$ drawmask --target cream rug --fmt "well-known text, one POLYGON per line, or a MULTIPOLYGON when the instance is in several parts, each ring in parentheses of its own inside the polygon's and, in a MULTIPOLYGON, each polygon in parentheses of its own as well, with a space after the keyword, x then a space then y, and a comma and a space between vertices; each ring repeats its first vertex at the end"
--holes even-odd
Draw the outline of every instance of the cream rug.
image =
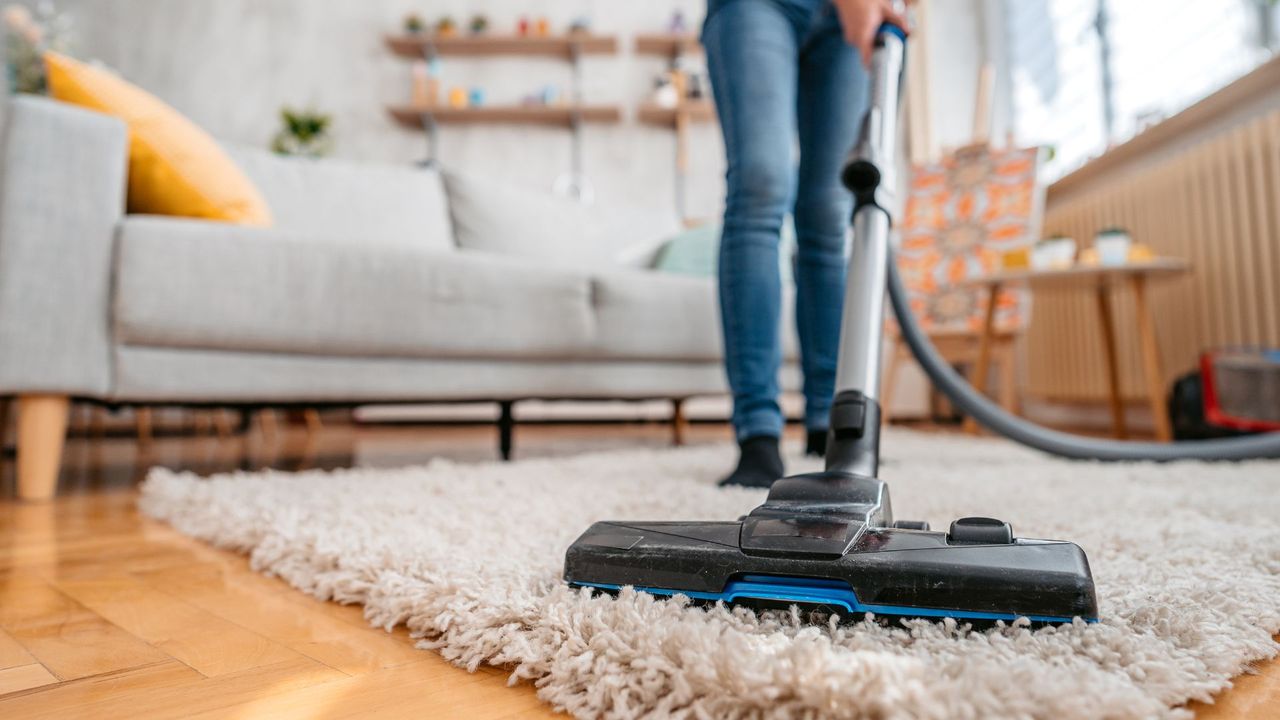
MULTIPOLYGON (((405 622, 422 643, 460 666, 498 665, 535 682, 544 701, 580 717, 1146 718, 1190 715, 1181 705, 1190 699, 1208 700, 1253 661, 1278 653, 1272 638, 1280 626, 1280 464, 1106 465, 1057 461, 1000 441, 892 432, 885 438, 883 475, 892 484, 895 513, 942 527, 960 515, 993 515, 1010 521, 1018 535, 1075 540, 1087 550, 1097 583, 1102 623, 1035 630, 1010 626, 981 632, 919 621, 893 627, 863 622, 809 626, 782 612, 759 617, 743 609, 702 609, 627 592, 616 598, 571 591, 559 581, 564 550, 582 530, 597 519, 732 519, 762 502, 763 491, 719 490, 712 483, 732 460, 729 447, 631 451, 499 464, 464 465, 441 461, 415 468, 290 474, 269 472, 202 478, 155 469, 143 486, 141 508, 186 534, 250 555, 253 566, 319 598, 362 604, 369 622, 387 628, 405 622)), ((815 466, 794 458, 792 471, 815 466)))

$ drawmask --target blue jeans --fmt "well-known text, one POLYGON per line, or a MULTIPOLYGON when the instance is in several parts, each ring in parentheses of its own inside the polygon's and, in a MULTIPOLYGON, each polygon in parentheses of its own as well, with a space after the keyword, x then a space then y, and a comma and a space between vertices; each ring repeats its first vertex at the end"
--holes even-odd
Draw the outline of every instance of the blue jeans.
POLYGON ((779 244, 785 215, 793 213, 798 248, 795 259, 796 317, 804 379, 805 423, 810 430, 826 430, 834 389, 845 275, 844 247, 852 200, 838 179, 843 161, 856 139, 866 106, 866 74, 857 52, 844 41, 837 14, 828 0, 710 0, 702 37, 727 154, 727 195, 718 268, 726 369, 734 400, 733 423, 738 438, 781 435, 784 421, 778 400, 782 348, 780 326, 782 285, 779 269, 779 244), (798 166, 793 152, 798 136, 798 166))

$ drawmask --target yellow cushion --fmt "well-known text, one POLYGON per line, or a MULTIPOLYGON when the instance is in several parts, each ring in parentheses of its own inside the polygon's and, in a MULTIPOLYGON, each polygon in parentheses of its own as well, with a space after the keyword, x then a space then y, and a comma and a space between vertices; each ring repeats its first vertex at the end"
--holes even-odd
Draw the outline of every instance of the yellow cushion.
POLYGON ((127 124, 130 138, 128 189, 128 211, 133 213, 179 216, 268 227, 272 222, 270 210, 258 190, 209 135, 160 100, 104 70, 81 63, 58 53, 47 52, 44 57, 47 68, 50 93, 55 99, 120 118, 127 124))

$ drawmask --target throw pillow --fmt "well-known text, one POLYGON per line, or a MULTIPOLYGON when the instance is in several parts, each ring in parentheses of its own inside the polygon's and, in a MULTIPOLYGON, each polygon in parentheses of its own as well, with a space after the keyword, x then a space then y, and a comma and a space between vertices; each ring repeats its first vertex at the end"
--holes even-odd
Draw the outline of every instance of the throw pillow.
POLYGON ((157 98, 105 70, 82 63, 54 51, 44 55, 51 96, 58 100, 117 117, 127 124, 130 140, 128 183, 128 212, 133 213, 180 216, 258 226, 269 226, 272 222, 270 210, 257 189, 209 135, 157 98))

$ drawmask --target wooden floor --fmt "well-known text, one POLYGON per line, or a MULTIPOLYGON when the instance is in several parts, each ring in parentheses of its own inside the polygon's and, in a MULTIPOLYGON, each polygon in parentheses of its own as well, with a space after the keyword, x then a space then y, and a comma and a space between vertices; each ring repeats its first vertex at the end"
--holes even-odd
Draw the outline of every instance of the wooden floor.
MULTIPOLYGON (((317 601, 276 580, 252 572, 244 558, 199 544, 137 514, 134 485, 151 464, 209 472, 271 466, 283 468, 403 465, 441 456, 470 461, 494 457, 494 431, 485 427, 360 428, 330 426, 310 440, 302 430, 288 430, 270 444, 255 433, 225 441, 210 437, 157 439, 151 451, 142 457, 131 438, 70 440, 59 500, 47 505, 12 503, 12 459, 0 468, 0 716, 0 718, 308 717, 522 718, 552 716, 527 684, 508 688, 504 671, 487 668, 470 674, 414 647, 403 627, 391 633, 368 627, 358 608, 317 601)), ((516 447, 519 456, 568 454, 591 448, 664 446, 670 431, 661 425, 522 426, 516 447)), ((1213 706, 1196 708, 1202 717, 1280 718, 1280 666, 1267 662, 1258 675, 1244 677, 1213 706)), ((688 434, 692 443, 726 440, 723 426, 694 425, 688 434)))

